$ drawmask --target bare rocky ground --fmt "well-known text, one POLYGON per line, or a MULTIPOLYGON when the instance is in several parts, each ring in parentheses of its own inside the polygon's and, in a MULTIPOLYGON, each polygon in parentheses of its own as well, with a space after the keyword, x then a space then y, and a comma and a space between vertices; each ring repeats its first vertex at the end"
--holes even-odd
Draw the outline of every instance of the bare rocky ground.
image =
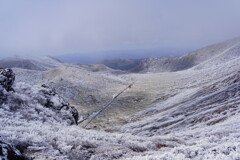
MULTIPOLYGON (((162 61, 156 61, 147 64, 149 68, 142 73, 130 73, 115 71, 103 66, 97 67, 68 64, 61 64, 57 66, 53 66, 44 71, 29 70, 17 68, 13 69, 16 74, 15 93, 7 93, 10 97, 25 98, 26 105, 21 105, 18 113, 12 113, 8 108, 16 102, 12 101, 1 106, 2 113, 0 126, 1 128, 0 135, 17 146, 24 144, 24 152, 27 156, 39 159, 153 159, 240 159, 240 128, 239 124, 240 104, 240 49, 239 38, 204 48, 190 54, 176 58, 182 63, 182 59, 187 59, 190 66, 178 71, 172 70, 167 71, 161 69, 162 61), (69 101, 71 105, 75 106, 81 117, 97 110, 111 99, 113 95, 119 92, 133 82, 133 87, 127 91, 106 111, 90 124, 88 130, 82 128, 83 124, 78 126, 70 125, 64 120, 58 120, 60 116, 52 113, 48 116, 59 117, 51 122, 44 123, 37 118, 34 122, 22 116, 21 107, 33 115, 34 111, 30 108, 36 103, 25 95, 30 90, 35 90, 44 83, 55 89, 57 93, 69 101)), ((46 117, 47 109, 42 109, 44 114, 40 116, 46 117)), ((40 109, 42 104, 37 104, 40 109)))

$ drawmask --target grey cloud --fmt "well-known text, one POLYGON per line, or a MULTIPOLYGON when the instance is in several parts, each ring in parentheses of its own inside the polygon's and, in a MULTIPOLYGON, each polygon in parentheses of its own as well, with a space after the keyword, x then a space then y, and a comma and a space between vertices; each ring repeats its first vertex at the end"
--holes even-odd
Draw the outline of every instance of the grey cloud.
POLYGON ((20 1, 16 0, 2 0, 0 3, 0 56, 12 54, 49 54, 54 55, 68 53, 96 52, 107 50, 130 50, 134 49, 138 50, 156 48, 197 48, 211 43, 215 43, 220 41, 239 36, 240 18, 240 1, 236 0, 203 0, 199 1, 185 0, 180 1, 174 0, 103 0, 71 0, 67 1, 61 0, 38 0, 34 1, 24 0, 20 1))

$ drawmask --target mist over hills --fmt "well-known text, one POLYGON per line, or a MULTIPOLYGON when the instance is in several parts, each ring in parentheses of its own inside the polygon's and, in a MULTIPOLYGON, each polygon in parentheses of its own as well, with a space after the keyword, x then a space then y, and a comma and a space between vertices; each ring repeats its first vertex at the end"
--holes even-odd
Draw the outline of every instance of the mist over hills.
POLYGON ((118 58, 127 59, 141 59, 151 57, 172 57, 181 55, 194 49, 188 49, 178 48, 174 49, 170 48, 163 48, 161 49, 146 49, 126 50, 113 50, 101 51, 94 53, 75 53, 56 56, 56 58, 57 58, 64 62, 72 63, 76 63, 89 64, 98 63, 98 62, 106 59, 107 60, 118 58))

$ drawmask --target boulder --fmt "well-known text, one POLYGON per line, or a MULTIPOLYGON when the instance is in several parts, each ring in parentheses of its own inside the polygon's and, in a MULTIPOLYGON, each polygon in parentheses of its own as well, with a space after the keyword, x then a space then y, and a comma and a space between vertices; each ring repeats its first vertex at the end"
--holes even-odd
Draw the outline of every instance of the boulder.
POLYGON ((9 91, 13 91, 14 93, 14 88, 13 90, 12 86, 15 80, 15 75, 12 70, 13 69, 5 68, 0 68, 0 84, 5 90, 9 92, 9 91))
POLYGON ((70 106, 70 105, 66 100, 56 93, 56 91, 48 86, 44 84, 41 87, 41 88, 38 93, 38 96, 34 98, 37 99, 38 103, 42 104, 41 105, 56 111, 56 112, 60 112, 64 111, 70 114, 70 118, 66 113, 62 118, 67 120, 67 119, 71 121, 71 124, 77 124, 79 116, 79 114, 77 110, 74 106, 70 106))

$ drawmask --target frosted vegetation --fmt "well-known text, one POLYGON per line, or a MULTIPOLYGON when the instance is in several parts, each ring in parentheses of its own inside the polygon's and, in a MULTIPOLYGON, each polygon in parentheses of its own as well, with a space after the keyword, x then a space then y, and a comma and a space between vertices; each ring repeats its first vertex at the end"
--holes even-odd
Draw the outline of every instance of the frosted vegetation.
POLYGON ((116 134, 97 131, 89 131, 81 128, 75 125, 71 125, 73 121, 71 115, 64 109, 59 111, 54 108, 48 108, 42 104, 41 100, 45 101, 43 95, 41 95, 42 87, 32 86, 22 83, 17 83, 15 86, 16 93, 7 92, 3 89, 1 89, 2 97, 6 98, 1 106, 0 111, 1 122, 0 125, 1 128, 0 135, 16 146, 26 154, 37 159, 106 159, 112 159, 121 158, 132 155, 137 155, 137 153, 157 149, 158 143, 167 144, 178 144, 179 142, 174 139, 166 139, 158 137, 150 138, 146 138, 137 136, 133 136, 130 134, 116 134))
MULTIPOLYGON (((194 64, 191 68, 176 72, 151 73, 157 71, 157 67, 162 66, 162 60, 149 63, 148 73, 140 74, 114 73, 105 69, 98 72, 93 72, 85 65, 83 69, 80 65, 61 64, 45 71, 36 71, 16 68, 12 69, 16 74, 16 81, 13 87, 15 91, 8 92, 0 86, 0 136, 7 142, 14 145, 23 154, 36 160, 88 160, 104 160, 121 159, 138 160, 205 159, 227 160, 240 159, 240 71, 240 50, 239 39, 204 48, 183 57, 189 61, 189 56, 194 57, 194 64), (93 109, 93 105, 100 106, 132 80, 135 84, 132 89, 127 92, 105 113, 96 120, 93 125, 105 126, 112 123, 107 128, 93 129, 94 127, 88 130, 76 125, 76 111, 71 105, 75 106, 81 116, 85 111, 93 109), (124 119, 124 123, 116 121, 116 117, 124 119), (55 89, 56 91, 46 86, 42 86, 43 82, 55 89), (207 53, 203 58, 200 53, 207 53), (103 125, 104 120, 109 122, 103 125)), ((179 58, 174 60, 178 65, 183 61, 179 58)))

